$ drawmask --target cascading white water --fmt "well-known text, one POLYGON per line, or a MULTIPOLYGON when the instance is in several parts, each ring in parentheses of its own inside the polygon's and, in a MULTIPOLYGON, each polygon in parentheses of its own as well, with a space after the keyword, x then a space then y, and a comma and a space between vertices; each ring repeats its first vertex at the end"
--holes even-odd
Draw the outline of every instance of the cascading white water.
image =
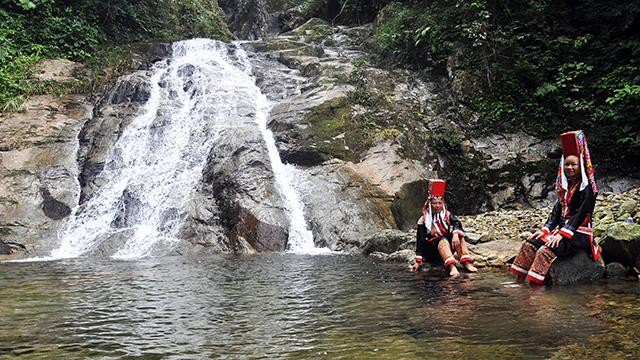
POLYGON ((255 84, 247 56, 240 46, 204 39, 194 39, 173 44, 173 58, 155 64, 153 71, 151 95, 142 113, 127 126, 116 144, 111 158, 100 175, 106 184, 80 208, 74 210, 74 215, 62 237, 61 246, 51 253, 54 258, 75 257, 95 249, 105 240, 118 236, 124 239, 113 257, 136 258, 162 253, 162 249, 174 243, 182 220, 174 215, 183 213, 184 203, 200 178, 212 143, 223 129, 240 125, 231 121, 241 96, 244 102, 250 99, 255 102, 256 120, 266 142, 276 181, 291 219, 289 249, 295 251, 309 251, 314 248, 312 234, 307 228, 299 198, 292 185, 295 168, 281 163, 271 131, 266 127, 270 104, 255 84), (118 214, 123 212, 125 194, 127 203, 135 206, 135 216, 127 216, 125 226, 112 226, 118 214))
POLYGON ((313 234, 308 229, 303 214, 303 207, 297 192, 294 188, 295 175, 297 170, 294 166, 283 164, 278 153, 272 133, 267 127, 267 120, 270 109, 270 105, 265 95, 261 93, 257 96, 260 111, 257 114, 256 119, 268 148, 268 152, 275 178, 281 194, 286 203, 285 205, 291 221, 289 232, 288 245, 288 250, 298 252, 314 252, 313 234))

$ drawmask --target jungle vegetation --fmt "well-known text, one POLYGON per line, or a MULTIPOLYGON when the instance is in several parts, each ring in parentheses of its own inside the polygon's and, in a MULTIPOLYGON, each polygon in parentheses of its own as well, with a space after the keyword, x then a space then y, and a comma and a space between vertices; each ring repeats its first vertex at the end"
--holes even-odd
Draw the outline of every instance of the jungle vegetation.
MULTIPOLYGON (((426 78, 446 75, 449 69, 462 85, 462 100, 470 109, 484 113, 480 132, 484 134, 523 131, 550 139, 565 131, 580 129, 585 130, 596 170, 621 175, 640 176, 640 0, 529 0, 521 1, 499 0, 266 0, 302 5, 307 17, 320 17, 332 23, 355 25, 374 22, 373 31, 367 44, 386 64, 416 70, 426 78)), ((166 41, 201 36, 226 40, 226 31, 216 0, 171 1, 167 0, 0 0, 0 111, 10 111, 31 94, 49 91, 44 84, 31 84, 28 79, 29 65, 43 58, 67 58, 88 64, 119 63, 112 54, 126 52, 127 45, 145 41, 166 41)))
POLYGON ((585 130, 596 169, 607 173, 640 176, 640 1, 626 0, 599 1, 595 0, 535 0, 521 1, 499 0, 470 1, 460 0, 312 0, 310 9, 332 21, 354 24, 375 19, 374 30, 369 43, 387 64, 420 71, 427 79, 446 74, 448 63, 458 81, 462 82, 463 102, 472 109, 484 113, 481 132, 488 134, 523 130, 544 138, 556 137, 562 132, 580 129, 585 130))
POLYGON ((159 41, 169 41, 195 37, 207 37, 227 41, 227 32, 223 14, 217 6, 217 0, 198 0, 182 1, 160 0, 0 0, 0 111, 10 111, 19 109, 22 102, 31 95, 45 93, 68 92, 93 90, 99 83, 109 79, 111 73, 116 75, 126 70, 127 63, 126 58, 136 43, 159 41), (56 84, 52 82, 34 82, 27 77, 33 70, 33 64, 47 58, 51 59, 64 58, 83 63, 93 69, 94 78, 80 84, 56 84))

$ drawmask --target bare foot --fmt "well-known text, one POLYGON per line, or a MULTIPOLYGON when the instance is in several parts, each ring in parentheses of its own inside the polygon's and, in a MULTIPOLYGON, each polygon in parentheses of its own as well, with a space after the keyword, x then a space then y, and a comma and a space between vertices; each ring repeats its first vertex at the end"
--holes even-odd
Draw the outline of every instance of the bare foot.
POLYGON ((463 263, 464 268, 468 271, 474 273, 478 271, 476 267, 473 266, 471 262, 468 261, 463 263))
POLYGON ((455 263, 449 265, 449 275, 452 276, 458 276, 459 274, 459 272, 455 264, 455 263))
POLYGON ((516 283, 524 283, 526 278, 524 277, 526 276, 518 275, 516 281, 516 283))

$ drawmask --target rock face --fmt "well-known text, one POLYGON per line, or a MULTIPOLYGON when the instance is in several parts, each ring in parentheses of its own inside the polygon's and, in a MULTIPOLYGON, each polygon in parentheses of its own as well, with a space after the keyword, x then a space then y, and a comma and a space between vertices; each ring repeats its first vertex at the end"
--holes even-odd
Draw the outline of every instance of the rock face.
MULTIPOLYGON (((480 184, 460 177, 459 188, 450 190, 462 194, 461 202, 450 206, 455 215, 496 209, 513 211, 495 211, 475 217, 460 217, 474 244, 476 262, 484 266, 506 266, 519 242, 542 225, 555 198, 552 190, 560 149, 558 140, 540 140, 523 133, 477 136, 479 114, 466 109, 455 83, 454 60, 448 77, 425 79, 409 71, 375 67, 375 57, 362 49, 373 24, 355 27, 333 26, 316 18, 303 23, 303 8, 281 9, 268 0, 255 2, 221 1, 234 32, 242 39, 265 39, 242 43, 251 64, 247 69, 272 105, 267 121, 283 162, 296 166, 295 186, 304 205, 304 218, 317 246, 352 252, 387 254, 387 258, 406 259, 410 256, 416 223, 427 194, 426 180, 446 175, 457 160, 484 170, 487 180, 480 184), (287 33, 279 34, 278 14, 287 33)), ((79 96, 30 98, 26 113, 3 114, 0 126, 1 147, 0 238, 19 257, 47 255, 58 243, 57 236, 73 213, 104 190, 105 180, 104 170, 115 151, 114 146, 150 97, 150 67, 153 62, 171 55, 171 44, 154 44, 143 54, 134 54, 134 72, 124 76, 95 104, 79 96)), ((291 223, 275 180, 263 138, 255 127, 246 126, 217 135, 221 138, 208 150, 206 166, 184 209, 167 211, 165 220, 182 222, 173 254, 234 252, 279 251, 286 249, 291 223)), ((122 233, 103 244, 98 253, 108 256, 123 243, 143 201, 135 187, 123 189, 110 227, 122 233)), ((621 202, 614 207, 603 204, 595 219, 601 237, 609 224, 638 210, 637 204, 621 202)), ((56 61, 52 71, 42 70, 41 76, 67 76, 83 71, 79 65, 56 61)), ((243 113, 233 120, 246 125, 255 115, 254 107, 234 103, 243 113)), ((155 123, 158 129, 175 114, 159 112, 155 123)), ((616 179, 616 191, 627 184, 616 179)), ((195 85, 186 80, 185 89, 195 85)))
POLYGON ((227 20, 227 25, 230 31, 238 38, 244 40, 255 40, 272 37, 280 33, 280 27, 278 21, 282 10, 270 11, 278 3, 274 1, 264 0, 251 1, 247 0, 219 0, 218 5, 224 10, 227 20))
POLYGON ((401 250, 406 250, 406 247, 412 245, 415 249, 415 237, 409 234, 400 231, 392 230, 387 230, 376 233, 372 236, 365 239, 361 246, 363 253, 367 255, 374 252, 391 253, 401 250))
POLYGON ((203 175, 201 187, 203 192, 214 199, 219 208, 222 225, 230 230, 232 246, 237 250, 242 248, 241 243, 247 242, 252 247, 242 251, 284 251, 288 237, 289 219, 282 209, 284 205, 275 184, 269 159, 264 150, 265 144, 257 128, 242 128, 228 133, 211 149, 203 175))
POLYGON ((0 174, 0 200, 0 239, 14 251, 13 257, 36 256, 45 256, 58 245, 57 233, 64 227, 65 222, 78 200, 80 193, 77 179, 80 172, 76 161, 77 135, 82 127, 92 116, 93 107, 85 104, 83 96, 32 96, 26 104, 27 112, 3 114, 0 126, 0 136, 2 143, 0 174))
POLYGON ((556 285, 563 285, 575 283, 583 283, 592 281, 602 279, 605 271, 605 264, 601 256, 596 262, 588 255, 586 251, 580 251, 580 252, 566 259, 556 259, 549 270, 545 283, 556 285))

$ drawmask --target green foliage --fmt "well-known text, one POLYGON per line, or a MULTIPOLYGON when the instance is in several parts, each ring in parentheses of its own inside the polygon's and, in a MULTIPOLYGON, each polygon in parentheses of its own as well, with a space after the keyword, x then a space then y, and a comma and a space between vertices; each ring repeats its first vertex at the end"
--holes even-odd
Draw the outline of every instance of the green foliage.
POLYGON ((218 10, 216 0, 168 1, 140 0, 136 1, 114 0, 107 1, 87 0, 60 1, 56 0, 0 0, 0 107, 4 111, 17 109, 22 101, 31 94, 47 92, 47 89, 61 89, 58 85, 30 83, 26 77, 35 62, 43 58, 66 58, 87 63, 97 63, 101 61, 92 59, 102 48, 156 40, 169 41, 195 37, 207 37, 226 41, 224 15, 218 10))
POLYGON ((583 129, 590 144, 593 160, 598 169, 621 174, 640 173, 640 72, 638 67, 640 54, 640 2, 631 0, 563 2, 535 0, 524 2, 512 2, 501 0, 470 1, 434 0, 425 3, 407 0, 390 3, 380 12, 380 21, 370 38, 374 46, 392 65, 425 71, 427 76, 448 74, 445 67, 450 56, 457 58, 456 67, 450 69, 463 84, 462 92, 469 108, 485 113, 479 131, 486 133, 523 130, 545 137, 556 137, 564 131, 583 129))
POLYGON ((379 10, 383 8, 390 0, 307 0, 303 2, 303 13, 308 18, 317 17, 333 24, 359 25, 371 22, 374 20, 379 10))
POLYGON ((371 94, 367 86, 367 79, 364 73, 366 63, 363 61, 354 61, 355 70, 353 70, 348 79, 349 83, 355 86, 355 89, 349 93, 349 96, 353 102, 364 106, 373 104, 373 99, 371 94))
POLYGON ((430 140, 440 159, 444 160, 444 165, 440 170, 439 174, 442 179, 447 181, 446 194, 447 203, 451 210, 458 214, 466 214, 475 212, 486 198, 485 189, 486 178, 485 169, 482 168, 476 157, 470 157, 463 145, 463 140, 461 136, 454 132, 445 132, 432 135, 430 140))
POLYGON ((436 14, 422 10, 422 6, 411 3, 394 2, 386 6, 381 13, 385 20, 375 31, 372 37, 374 47, 391 61, 401 67, 422 69, 426 71, 430 71, 438 67, 442 69, 450 50, 455 34, 448 34, 449 29, 440 22, 440 17, 436 14))

